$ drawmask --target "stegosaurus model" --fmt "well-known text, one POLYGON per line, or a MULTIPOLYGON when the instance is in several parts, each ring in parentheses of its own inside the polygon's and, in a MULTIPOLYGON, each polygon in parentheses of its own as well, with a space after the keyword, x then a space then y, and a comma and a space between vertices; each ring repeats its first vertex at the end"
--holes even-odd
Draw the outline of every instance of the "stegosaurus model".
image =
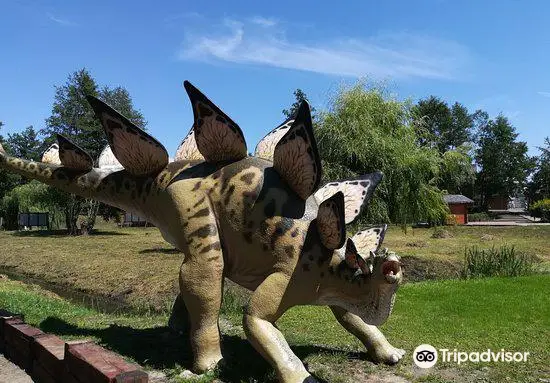
POLYGON ((402 358, 404 351, 391 346, 376 326, 384 322, 390 314, 402 273, 399 259, 395 254, 379 249, 386 230, 385 226, 362 231, 346 240, 345 224, 354 220, 372 195, 381 178, 380 172, 366 175, 357 180, 330 183, 318 190, 321 177, 321 164, 313 132, 309 106, 303 102, 294 119, 288 120, 265 137, 257 146, 255 156, 248 156, 244 137, 240 127, 190 83, 184 82, 194 113, 193 127, 178 149, 175 160, 170 163, 166 149, 155 139, 97 98, 87 97, 108 136, 109 147, 102 154, 98 167, 93 167, 92 158, 75 144, 59 135, 57 145, 49 149, 40 163, 8 156, 0 146, 0 167, 57 187, 68 192, 103 202, 144 216, 159 228, 164 238, 184 254, 179 276, 180 294, 174 306, 171 322, 185 318, 194 357, 193 367, 198 373, 215 367, 222 358, 218 320, 225 277, 253 291, 243 316, 243 326, 247 337, 258 352, 271 363, 283 383, 315 381, 274 324, 286 310, 297 305, 329 305, 339 323, 362 342, 375 361, 394 364, 402 358))

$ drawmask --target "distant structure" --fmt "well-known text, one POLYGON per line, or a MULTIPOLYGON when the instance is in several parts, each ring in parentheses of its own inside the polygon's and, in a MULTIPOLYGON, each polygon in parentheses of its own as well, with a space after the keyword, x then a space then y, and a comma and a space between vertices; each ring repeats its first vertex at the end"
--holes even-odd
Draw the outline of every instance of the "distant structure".
POLYGON ((154 225, 147 221, 146 218, 137 215, 137 214, 129 212, 125 212, 124 215, 123 221, 121 225, 124 226, 154 226, 154 225))
POLYGON ((18 224, 19 230, 28 230, 34 227, 46 227, 49 231, 50 227, 49 212, 41 212, 39 213, 18 213, 18 224))
POLYGON ((448 204, 452 215, 454 216, 457 224, 468 224, 468 208, 475 202, 471 199, 459 194, 449 194, 443 196, 444 201, 448 204))

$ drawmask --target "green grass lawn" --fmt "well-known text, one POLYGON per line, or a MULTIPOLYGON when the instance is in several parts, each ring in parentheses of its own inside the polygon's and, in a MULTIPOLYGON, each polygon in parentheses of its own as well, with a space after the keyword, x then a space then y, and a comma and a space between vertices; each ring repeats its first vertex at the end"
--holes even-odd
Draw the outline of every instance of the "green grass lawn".
POLYGON ((465 247, 476 246, 484 248, 506 244, 514 246, 519 250, 533 255, 550 264, 550 226, 520 226, 498 227, 464 226, 446 226, 445 229, 454 237, 441 239, 432 238, 433 229, 408 229, 406 233, 396 227, 391 228, 386 235, 384 245, 400 254, 413 255, 420 258, 446 261, 451 260, 459 261, 463 259, 465 247))
MULTIPOLYGON (((550 377, 550 275, 470 280, 435 281, 406 284, 399 290, 394 312, 382 327, 390 342, 407 350, 404 360, 396 367, 381 366, 371 363, 363 352, 361 344, 339 327, 328 309, 317 307, 301 307, 293 309, 277 322, 295 352, 306 362, 313 373, 329 382, 351 382, 364 381, 367 376, 395 380, 401 378, 413 381, 434 382, 502 381, 519 382, 539 382, 550 377), (527 351, 531 354, 526 363, 501 363, 462 364, 444 363, 425 371, 412 368, 412 350, 421 343, 428 343, 437 348, 457 349, 466 352, 504 349, 508 351, 527 351)), ((83 338, 92 339, 151 369, 163 370, 173 378, 189 363, 190 354, 184 337, 173 336, 165 326, 167 319, 166 315, 108 315, 75 305, 37 287, 3 279, 0 283, 0 307, 25 314, 27 322, 66 338, 83 338)), ((255 352, 243 337, 242 330, 235 316, 230 324, 224 319, 224 352, 228 365, 215 375, 225 382, 257 382, 274 381, 271 369, 255 352)), ((200 381, 211 382, 215 377, 205 377, 200 381)))
MULTIPOLYGON (((30 276, 40 280, 83 292, 112 298, 115 302, 126 303, 142 312, 153 311, 167 311, 177 291, 177 275, 183 257, 163 240, 156 228, 119 228, 111 223, 100 223, 96 235, 73 237, 60 234, 53 235, 38 231, 20 232, 0 232, 0 272, 30 276)), ((544 262, 543 266, 550 270, 550 226, 526 227, 456 227, 445 228, 452 234, 453 238, 437 239, 431 238, 434 229, 409 229, 406 233, 397 227, 391 227, 386 237, 385 246, 404 256, 405 278, 411 280, 456 277, 461 268, 465 247, 475 245, 486 248, 506 244, 514 245, 520 251, 535 255, 544 262)))

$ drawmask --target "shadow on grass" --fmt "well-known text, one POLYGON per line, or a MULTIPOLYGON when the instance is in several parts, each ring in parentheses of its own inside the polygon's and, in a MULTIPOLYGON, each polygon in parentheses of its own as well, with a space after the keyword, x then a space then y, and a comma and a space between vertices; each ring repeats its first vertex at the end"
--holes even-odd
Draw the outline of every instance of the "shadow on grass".
POLYGON ((166 254, 176 254, 183 253, 179 250, 174 248, 153 248, 149 249, 144 249, 138 252, 141 254, 161 253, 166 254))
MULTIPOLYGON (((183 335, 176 335, 167 327, 158 327, 142 329, 113 325, 104 329, 83 328, 75 326, 55 317, 49 317, 39 324, 43 331, 63 336, 72 336, 93 337, 98 339, 100 344, 120 354, 131 358, 141 365, 146 365, 158 370, 173 369, 178 365, 190 368, 192 361, 192 355, 187 337, 183 335)), ((271 367, 253 348, 247 340, 235 335, 222 335, 222 345, 224 356, 224 362, 218 373, 220 379, 227 382, 254 381, 275 381, 276 377, 271 367)), ((331 354, 340 353, 351 359, 367 359, 366 353, 352 352, 312 345, 298 345, 291 348, 301 360, 312 354, 331 354)), ((317 376, 318 382, 327 382, 317 376)))
MULTIPOLYGON (((20 231, 16 231, 11 234, 19 237, 50 237, 54 236, 59 237, 81 237, 78 235, 69 235, 66 230, 62 229, 58 230, 38 230, 20 231)), ((114 231, 95 230, 87 235, 94 236, 99 236, 97 235, 106 236, 125 236, 130 234, 122 232, 114 231)))

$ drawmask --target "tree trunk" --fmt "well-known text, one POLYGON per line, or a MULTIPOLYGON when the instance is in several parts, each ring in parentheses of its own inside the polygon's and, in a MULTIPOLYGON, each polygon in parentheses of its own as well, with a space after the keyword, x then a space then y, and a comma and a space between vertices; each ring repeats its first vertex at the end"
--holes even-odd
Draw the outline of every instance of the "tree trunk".
POLYGON ((68 235, 79 235, 80 231, 77 224, 78 219, 82 204, 82 198, 75 195, 71 195, 67 204, 65 207, 65 221, 68 235))
POLYGON ((84 220, 81 225, 81 232, 83 235, 87 235, 93 230, 98 212, 100 204, 98 201, 90 200, 86 200, 87 210, 87 214, 84 220))

